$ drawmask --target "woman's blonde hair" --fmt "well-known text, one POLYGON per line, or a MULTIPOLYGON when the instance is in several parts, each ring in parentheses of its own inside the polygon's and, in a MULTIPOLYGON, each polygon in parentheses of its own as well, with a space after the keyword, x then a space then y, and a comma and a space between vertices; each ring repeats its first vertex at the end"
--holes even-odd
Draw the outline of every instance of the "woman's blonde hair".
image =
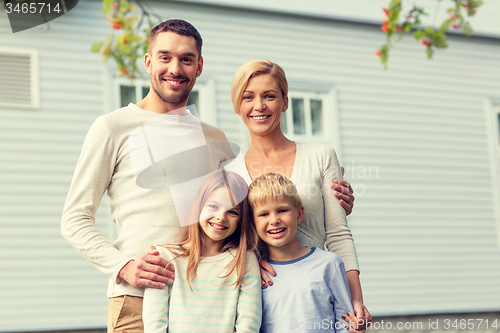
POLYGON ((196 272, 201 256, 202 246, 206 236, 200 225, 200 216, 203 208, 213 192, 220 188, 226 188, 233 204, 239 209, 239 223, 237 229, 228 237, 224 241, 222 252, 229 249, 236 249, 236 253, 233 259, 228 265, 230 268, 229 273, 223 277, 227 279, 236 269, 237 275, 236 286, 240 285, 243 277, 246 263, 246 254, 248 250, 256 250, 258 239, 255 228, 248 214, 249 206, 247 198, 248 188, 246 183, 242 177, 233 172, 227 172, 223 170, 217 170, 209 175, 202 183, 189 209, 189 214, 187 218, 188 226, 184 227, 180 243, 175 246, 167 245, 162 245, 171 251, 176 257, 183 256, 188 257, 188 263, 186 271, 186 275, 190 288, 191 285, 189 281, 196 278, 196 272))
POLYGON ((248 81, 253 77, 265 74, 269 74, 277 82, 282 94, 283 98, 288 94, 288 85, 285 73, 283 69, 279 65, 268 60, 259 59, 248 62, 239 67, 234 76, 231 88, 231 99, 234 111, 239 115, 239 106, 242 100, 243 93, 248 84, 248 81))

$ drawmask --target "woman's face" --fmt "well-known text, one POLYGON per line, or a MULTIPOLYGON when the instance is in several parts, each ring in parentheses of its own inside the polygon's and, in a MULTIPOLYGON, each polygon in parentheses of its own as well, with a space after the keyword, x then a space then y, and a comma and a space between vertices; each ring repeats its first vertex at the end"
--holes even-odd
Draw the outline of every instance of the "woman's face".
POLYGON ((281 131, 279 124, 282 112, 286 112, 288 105, 288 96, 284 98, 277 82, 268 74, 263 74, 250 79, 243 93, 239 109, 240 116, 252 135, 264 136, 276 131, 281 131))

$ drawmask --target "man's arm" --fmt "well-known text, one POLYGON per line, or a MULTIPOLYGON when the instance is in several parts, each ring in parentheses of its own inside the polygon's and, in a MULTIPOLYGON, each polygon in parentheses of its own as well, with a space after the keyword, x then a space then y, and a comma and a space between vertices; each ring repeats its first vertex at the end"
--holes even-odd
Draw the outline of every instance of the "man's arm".
POLYGON ((99 117, 92 125, 83 144, 82 151, 75 170, 64 208, 61 227, 62 234, 68 241, 82 256, 107 275, 116 279, 119 269, 132 259, 125 256, 109 242, 95 224, 95 214, 103 196, 108 187, 113 174, 118 148, 110 134, 107 122, 104 117, 99 117))
POLYGON ((97 268, 117 282, 121 282, 122 278, 118 276, 124 267, 135 268, 133 275, 122 274, 129 283, 137 285, 149 285, 160 288, 161 283, 168 283, 168 278, 157 273, 165 267, 166 263, 160 262, 164 267, 151 267, 159 261, 143 255, 135 259, 126 256, 119 251, 111 244, 97 227, 95 223, 95 214, 103 196, 111 181, 116 164, 118 148, 110 132, 107 121, 104 117, 99 117, 91 127, 84 142, 79 160, 77 164, 62 216, 61 230, 62 234, 77 251, 97 268), (150 280, 151 282, 128 280, 130 276, 140 275, 142 279, 150 280))

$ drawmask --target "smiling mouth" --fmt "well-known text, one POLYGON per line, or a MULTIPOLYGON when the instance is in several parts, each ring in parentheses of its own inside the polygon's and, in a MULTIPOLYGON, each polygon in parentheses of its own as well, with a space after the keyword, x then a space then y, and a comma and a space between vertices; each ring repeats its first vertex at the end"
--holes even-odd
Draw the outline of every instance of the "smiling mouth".
POLYGON ((253 119, 257 120, 261 120, 266 119, 270 117, 270 115, 264 115, 260 116, 249 116, 253 119))
POLYGON ((211 226, 219 230, 223 230, 228 229, 228 228, 222 225, 209 222, 208 222, 211 226))
POLYGON ((162 75, 161 80, 169 84, 170 85, 176 86, 186 82, 188 81, 188 78, 186 77, 180 76, 172 78, 173 77, 167 77, 163 76, 162 75))
POLYGON ((279 228, 281 229, 276 229, 268 231, 268 233, 273 234, 277 234, 285 231, 285 228, 279 228))
POLYGON ((178 85, 186 81, 184 80, 174 80, 168 79, 164 79, 162 80, 170 84, 174 85, 178 85))

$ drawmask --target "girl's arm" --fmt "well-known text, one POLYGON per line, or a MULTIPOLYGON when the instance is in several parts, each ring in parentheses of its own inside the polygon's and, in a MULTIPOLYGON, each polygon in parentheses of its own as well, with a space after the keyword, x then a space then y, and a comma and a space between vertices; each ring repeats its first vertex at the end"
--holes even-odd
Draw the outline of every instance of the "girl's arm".
POLYGON ((235 332, 247 332, 258 333, 261 325, 262 315, 261 283, 260 270, 257 259, 253 251, 248 251, 244 277, 243 277, 239 292, 236 317, 235 332))
POLYGON ((167 331, 169 324, 169 301, 171 289, 171 286, 167 285, 164 289, 146 288, 145 291, 143 301, 143 311, 144 333, 158 333, 167 331))

